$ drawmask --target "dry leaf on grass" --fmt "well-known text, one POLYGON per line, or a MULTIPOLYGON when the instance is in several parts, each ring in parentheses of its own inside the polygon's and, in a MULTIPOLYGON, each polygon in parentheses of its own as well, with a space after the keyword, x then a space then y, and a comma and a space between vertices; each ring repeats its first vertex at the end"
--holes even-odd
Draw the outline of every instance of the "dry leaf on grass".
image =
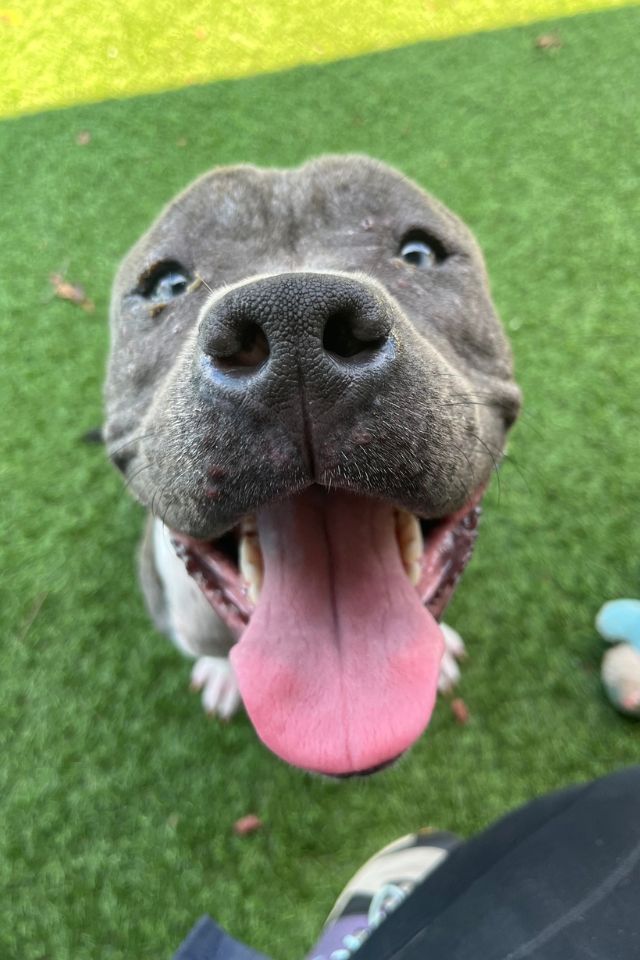
POLYGON ((451 710, 457 723, 461 725, 465 725, 468 723, 470 714, 466 704, 462 698, 456 698, 451 701, 451 710))
POLYGON ((239 836, 244 836, 252 833, 258 830, 262 827, 262 822, 259 817, 253 814, 249 814, 235 821, 233 829, 235 834, 239 836))
POLYGON ((562 42, 559 36, 555 34, 546 34, 536 37, 535 45, 538 49, 545 50, 557 50, 562 46, 562 42))
POLYGON ((93 312, 95 308, 94 302, 87 297, 86 292, 82 286, 73 284, 65 280, 61 274, 55 273, 50 275, 50 281, 54 291, 54 295, 60 299, 67 300, 82 307, 86 312, 93 312))

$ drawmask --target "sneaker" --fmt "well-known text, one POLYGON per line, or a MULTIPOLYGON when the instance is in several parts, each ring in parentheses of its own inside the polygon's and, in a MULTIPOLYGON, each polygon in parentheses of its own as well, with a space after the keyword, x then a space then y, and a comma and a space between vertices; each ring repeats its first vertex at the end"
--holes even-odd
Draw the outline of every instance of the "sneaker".
POLYGON ((360 868, 341 893, 326 921, 321 937, 309 956, 309 960, 348 960, 380 923, 404 901, 412 890, 434 870, 461 841, 453 834, 427 828, 393 841, 377 853, 360 868))

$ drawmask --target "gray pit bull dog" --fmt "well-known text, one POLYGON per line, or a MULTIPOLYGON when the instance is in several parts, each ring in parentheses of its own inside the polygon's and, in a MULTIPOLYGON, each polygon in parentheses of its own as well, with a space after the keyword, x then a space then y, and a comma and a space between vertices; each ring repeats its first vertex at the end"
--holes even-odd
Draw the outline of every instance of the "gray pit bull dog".
POLYGON ((141 553, 141 580, 152 619, 187 653, 198 658, 192 675, 209 711, 228 716, 242 700, 261 740, 282 759, 308 770, 341 776, 378 770, 402 754, 424 732, 433 710, 446 641, 437 622, 470 555, 481 499, 521 404, 509 347, 492 304, 482 256, 468 228, 445 207, 397 172, 364 156, 328 156, 289 171, 232 166, 206 173, 173 201, 124 259, 115 282, 111 311, 112 345, 107 377, 105 439, 110 457, 149 516, 141 553))

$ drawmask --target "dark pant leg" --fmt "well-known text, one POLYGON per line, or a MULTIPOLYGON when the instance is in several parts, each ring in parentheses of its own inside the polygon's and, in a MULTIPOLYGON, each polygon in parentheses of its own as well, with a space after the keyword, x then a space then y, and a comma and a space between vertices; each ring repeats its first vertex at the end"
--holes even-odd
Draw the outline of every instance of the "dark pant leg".
POLYGON ((509 815, 482 834, 456 849, 371 936, 358 953, 358 960, 602 960, 637 960, 640 956, 640 767, 632 767, 597 781, 543 797, 509 815))
POLYGON ((268 958, 233 938, 208 917, 204 916, 197 923, 174 955, 173 960, 268 960, 268 958))

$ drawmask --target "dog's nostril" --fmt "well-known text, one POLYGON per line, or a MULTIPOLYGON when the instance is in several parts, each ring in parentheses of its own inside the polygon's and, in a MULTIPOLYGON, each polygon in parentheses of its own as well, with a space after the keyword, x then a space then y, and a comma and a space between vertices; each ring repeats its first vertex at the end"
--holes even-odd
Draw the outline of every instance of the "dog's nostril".
POLYGON ((269 356, 270 352, 268 340, 262 328, 257 323, 248 323, 240 333, 238 349, 230 353, 218 352, 214 349, 210 350, 211 361, 216 369, 229 376, 249 376, 265 363, 269 356))
POLYGON ((382 336, 367 338, 357 329, 359 318, 351 309, 345 308, 334 312, 327 319, 323 334, 323 347, 328 353, 337 358, 351 360, 365 360, 380 350, 385 344, 387 337, 382 336))

